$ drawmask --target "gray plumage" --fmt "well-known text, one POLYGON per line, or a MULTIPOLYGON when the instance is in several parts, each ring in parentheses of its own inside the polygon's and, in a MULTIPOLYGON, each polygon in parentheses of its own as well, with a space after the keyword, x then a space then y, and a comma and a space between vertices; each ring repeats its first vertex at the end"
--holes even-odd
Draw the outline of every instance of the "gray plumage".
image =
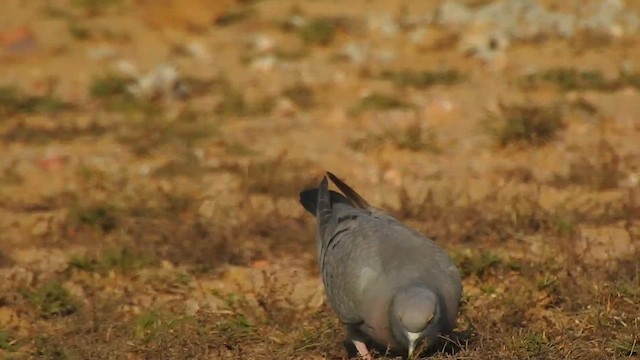
POLYGON ((440 335, 450 333, 455 326, 462 290, 460 275, 447 254, 435 243, 418 232, 407 227, 387 213, 371 206, 357 193, 333 174, 326 173, 344 195, 329 190, 327 177, 323 178, 319 188, 302 191, 300 201, 304 208, 317 217, 317 248, 318 260, 328 300, 341 321, 346 325, 348 338, 352 341, 362 356, 371 357, 364 343, 372 341, 380 348, 411 355, 415 347, 422 342, 432 345, 440 335))

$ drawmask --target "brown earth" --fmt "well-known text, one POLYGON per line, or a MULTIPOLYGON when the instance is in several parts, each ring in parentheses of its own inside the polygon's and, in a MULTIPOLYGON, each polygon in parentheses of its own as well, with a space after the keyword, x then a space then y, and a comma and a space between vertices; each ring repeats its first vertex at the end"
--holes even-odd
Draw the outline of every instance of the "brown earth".
MULTIPOLYGON (((639 357, 640 341, 640 75, 632 70, 640 56, 640 35, 604 36, 581 34, 570 40, 546 39, 513 45, 493 60, 483 61, 457 51, 458 33, 431 26, 418 41, 410 37, 411 26, 391 36, 375 24, 385 12, 398 19, 407 14, 432 12, 441 2, 331 1, 140 1, 108 0, 34 1, 4 0, 0 22, 0 359, 342 359, 343 330, 325 301, 315 262, 314 222, 297 203, 298 191, 318 183, 326 169, 338 174, 368 199, 430 236, 449 251, 464 275, 464 295, 457 333, 436 359, 617 359, 639 357), (299 29, 290 20, 294 14, 317 22, 299 29), (370 48, 346 55, 343 48, 354 41, 370 48), (563 76, 534 76, 550 69, 563 76), (144 75, 161 85, 145 85, 144 75)), ((630 10, 640 11, 640 4, 629 1, 630 10)))

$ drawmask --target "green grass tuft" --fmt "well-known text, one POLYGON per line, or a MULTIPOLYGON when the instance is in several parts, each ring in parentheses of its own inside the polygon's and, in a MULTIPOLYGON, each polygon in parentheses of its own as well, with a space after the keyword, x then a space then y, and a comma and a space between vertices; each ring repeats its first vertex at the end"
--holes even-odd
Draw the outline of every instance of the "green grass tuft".
POLYGON ((3 350, 9 352, 14 352, 18 350, 19 344, 18 346, 17 340, 14 339, 7 330, 1 329, 0 330, 0 350, 3 350))
POLYGON ((476 252, 466 251, 462 253, 454 253, 452 257, 454 261, 460 270, 463 277, 475 276, 480 277, 485 276, 490 269, 496 268, 503 264, 502 258, 496 254, 488 251, 482 251, 476 252))
POLYGON ((56 113, 64 110, 68 110, 74 108, 71 104, 61 101, 52 95, 38 96, 32 96, 24 94, 23 92, 16 88, 11 86, 0 86, 0 115, 30 114, 39 113, 56 113))
POLYGON ((150 309, 152 310, 147 310, 138 315, 135 321, 134 332, 135 337, 139 339, 146 339, 150 337, 159 330, 163 322, 163 319, 161 319, 161 315, 158 311, 150 309))
POLYGON ((619 339, 613 341, 613 348, 615 352, 622 356, 631 358, 635 356, 640 355, 640 337, 636 335, 637 336, 629 336, 619 339))
POLYGON ((23 291, 23 295, 37 308, 40 315, 44 318, 48 318, 66 316, 74 313, 78 308, 79 304, 63 286, 59 283, 54 281, 43 285, 34 291, 26 290, 23 291))
POLYGON ((101 204, 82 208, 72 208, 70 216, 82 224, 98 228, 105 232, 109 232, 117 228, 119 219, 118 210, 113 206, 106 204, 101 204))
POLYGON ((546 353, 552 345, 546 337, 542 334, 532 331, 528 331, 519 337, 519 345, 521 349, 528 356, 532 358, 539 358, 545 355, 546 353))
POLYGON ((235 340, 245 338, 250 336, 254 334, 255 328, 253 324, 247 319, 245 315, 241 314, 234 314, 218 322, 217 321, 215 328, 217 332, 227 338, 232 338, 235 340))
POLYGON ((562 117, 562 113, 558 107, 554 106, 546 107, 526 105, 517 105, 513 106, 502 106, 499 119, 493 119, 493 124, 489 125, 490 129, 494 134, 499 144, 503 146, 522 143, 534 145, 538 145, 543 144, 555 138, 558 132, 565 127, 562 117))
POLYGON ((69 262, 69 266, 79 270, 104 274, 111 270, 116 270, 125 274, 131 273, 150 265, 154 264, 153 258, 132 250, 127 247, 113 247, 100 257, 92 256, 72 256, 69 262))

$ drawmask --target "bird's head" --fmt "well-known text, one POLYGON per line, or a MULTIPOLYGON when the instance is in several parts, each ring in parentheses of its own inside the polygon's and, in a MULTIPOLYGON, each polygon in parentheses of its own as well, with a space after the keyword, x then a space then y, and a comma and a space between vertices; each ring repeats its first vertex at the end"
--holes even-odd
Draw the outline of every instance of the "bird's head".
POLYGON ((392 332, 397 342, 408 349, 409 358, 419 346, 425 345, 424 348, 430 346, 437 338, 440 328, 440 310, 437 296, 430 290, 423 287, 411 287, 400 290, 396 293, 393 298, 390 305, 390 315, 392 332))

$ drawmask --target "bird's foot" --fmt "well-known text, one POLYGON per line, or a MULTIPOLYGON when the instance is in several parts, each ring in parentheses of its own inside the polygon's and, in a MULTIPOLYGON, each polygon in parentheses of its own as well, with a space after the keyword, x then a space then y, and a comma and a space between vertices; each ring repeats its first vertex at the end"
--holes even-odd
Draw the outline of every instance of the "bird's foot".
POLYGON ((359 354, 361 359, 366 360, 373 360, 373 356, 372 355, 369 351, 365 343, 361 341, 357 340, 353 340, 354 345, 356 348, 359 354))

